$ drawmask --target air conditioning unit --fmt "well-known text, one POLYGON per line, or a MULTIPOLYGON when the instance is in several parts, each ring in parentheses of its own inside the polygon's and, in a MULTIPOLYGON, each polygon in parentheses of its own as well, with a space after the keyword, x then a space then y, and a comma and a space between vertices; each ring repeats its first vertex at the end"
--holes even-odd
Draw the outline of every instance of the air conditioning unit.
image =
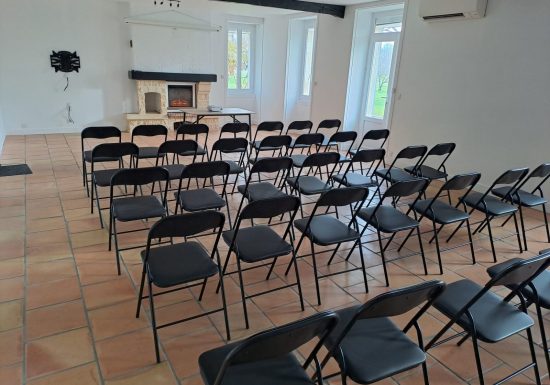
POLYGON ((488 0, 421 0, 419 7, 419 11, 420 17, 427 21, 445 20, 468 19, 481 18, 485 16, 488 0))

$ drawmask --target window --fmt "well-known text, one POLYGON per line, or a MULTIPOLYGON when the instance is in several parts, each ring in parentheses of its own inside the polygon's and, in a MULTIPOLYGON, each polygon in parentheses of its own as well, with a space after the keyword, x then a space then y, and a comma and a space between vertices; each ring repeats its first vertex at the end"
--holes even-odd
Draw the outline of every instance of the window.
POLYGON ((305 34, 304 64, 303 65, 302 88, 302 96, 310 97, 311 93, 312 78, 313 66, 313 60, 315 37, 315 31, 314 27, 308 27, 305 34))
POLYGON ((255 25, 249 24, 228 24, 228 30, 227 53, 227 88, 230 90, 241 90, 248 91, 253 88, 253 77, 254 39, 255 25))

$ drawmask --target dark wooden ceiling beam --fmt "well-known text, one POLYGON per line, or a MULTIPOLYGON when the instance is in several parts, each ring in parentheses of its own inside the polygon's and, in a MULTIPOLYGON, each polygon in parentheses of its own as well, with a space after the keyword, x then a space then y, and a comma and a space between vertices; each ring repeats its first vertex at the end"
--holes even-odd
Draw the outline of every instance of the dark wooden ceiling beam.
POLYGON ((267 7, 286 9, 315 13, 326 14, 341 18, 344 18, 346 7, 341 5, 327 4, 296 0, 216 0, 219 1, 230 2, 244 4, 267 7))

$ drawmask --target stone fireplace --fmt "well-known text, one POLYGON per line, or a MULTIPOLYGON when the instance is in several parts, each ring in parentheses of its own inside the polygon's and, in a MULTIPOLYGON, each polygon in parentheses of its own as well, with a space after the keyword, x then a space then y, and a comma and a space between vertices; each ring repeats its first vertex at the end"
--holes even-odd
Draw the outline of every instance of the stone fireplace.
MULTIPOLYGON (((130 131, 138 125, 147 124, 162 124, 169 128, 173 128, 173 123, 183 121, 183 115, 179 110, 183 108, 188 109, 206 110, 208 108, 211 84, 217 80, 216 75, 187 74, 130 71, 130 78, 136 80, 136 87, 138 106, 138 113, 127 114, 128 127, 130 131)), ((218 119, 214 117, 201 119, 201 123, 205 123, 212 129, 217 129, 218 119)))

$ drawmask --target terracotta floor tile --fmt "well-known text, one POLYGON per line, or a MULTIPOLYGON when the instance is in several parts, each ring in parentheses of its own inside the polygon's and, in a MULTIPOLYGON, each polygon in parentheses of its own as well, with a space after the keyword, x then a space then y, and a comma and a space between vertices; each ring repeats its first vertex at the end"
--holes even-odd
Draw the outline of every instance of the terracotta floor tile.
POLYGON ((10 301, 18 299, 23 298, 24 289, 23 285, 24 281, 23 277, 16 277, 14 278, 9 278, 0 280, 0 302, 10 301))
POLYGON ((87 326, 83 305, 81 301, 75 301, 44 307, 34 310, 28 311, 26 315, 26 336, 27 340, 35 339, 62 332, 87 326))
POLYGON ((34 285, 27 288, 27 299, 26 306, 27 310, 49 305, 75 300, 81 297, 79 283, 76 278, 68 278, 60 280, 34 285))
POLYGON ((143 384, 152 385, 173 385, 177 384, 173 374, 170 368, 166 362, 162 362, 162 363, 137 374, 116 380, 106 381, 104 385, 139 385, 143 384))
POLYGON ((53 374, 38 378, 27 383, 30 385, 72 385, 76 384, 81 385, 100 385, 101 383, 97 367, 95 363, 92 363, 84 365, 53 374))
POLYGON ((146 367, 154 365, 156 361, 153 342, 153 337, 149 328, 147 328, 112 338, 96 342, 96 347, 101 371, 105 379, 112 379, 119 376, 128 375, 146 367))
POLYGON ((87 328, 83 328, 32 341, 26 347, 27 378, 31 378, 44 375, 77 366, 94 360, 94 356, 90 336, 87 328))
POLYGON ((114 280, 96 284, 90 285, 83 287, 83 292, 87 309, 94 309, 102 306, 106 306, 133 299, 135 299, 136 294, 127 277, 121 277, 114 280))
POLYGON ((73 258, 62 259, 31 264, 27 266, 27 284, 32 285, 54 281, 58 280, 71 278, 76 276, 76 271, 73 258))
POLYGON ((0 303, 0 332, 3 331, 8 330, 22 326, 23 318, 23 301, 17 300, 15 301, 0 303))
POLYGON ((101 230, 86 231, 86 232, 71 234, 71 241, 74 248, 76 248, 94 245, 101 244, 105 244, 108 240, 108 231, 99 229, 101 230))
POLYGON ((82 285, 86 285, 112 280, 118 278, 117 270, 117 266, 115 261, 114 256, 110 255, 109 261, 104 262, 102 261, 96 261, 78 264, 78 272, 80 279, 82 285))
POLYGON ((65 222, 63 217, 52 217, 54 218, 32 219, 28 220, 26 226, 26 232, 30 233, 55 230, 61 229, 65 229, 65 222))
POLYGON ((0 345, 3 349, 0 349, 0 366, 7 366, 22 362, 23 357, 22 329, 19 328, 3 332, 0 332, 0 345))
POLYGON ((132 301, 128 301, 109 306, 104 307, 89 311, 88 314, 93 335, 96 341, 112 337, 121 334, 147 327, 149 323, 143 312, 139 318, 135 318, 136 304, 136 300, 132 301))
POLYGON ((54 260, 63 259, 68 258, 72 256, 72 252, 69 244, 65 243, 58 244, 53 244, 31 248, 27 248, 26 251, 27 263, 31 264, 34 263, 46 262, 54 260))
POLYGON ((64 228, 60 229, 27 234, 26 241, 26 246, 30 248, 34 247, 38 247, 49 244, 55 243, 67 243, 68 239, 67 233, 64 228))
POLYGON ((22 385, 22 366, 19 364, 6 367, 0 367, 0 383, 5 384, 22 385))
POLYGON ((0 260, 0 279, 8 278, 17 277, 24 275, 24 258, 14 258, 12 259, 0 260))

